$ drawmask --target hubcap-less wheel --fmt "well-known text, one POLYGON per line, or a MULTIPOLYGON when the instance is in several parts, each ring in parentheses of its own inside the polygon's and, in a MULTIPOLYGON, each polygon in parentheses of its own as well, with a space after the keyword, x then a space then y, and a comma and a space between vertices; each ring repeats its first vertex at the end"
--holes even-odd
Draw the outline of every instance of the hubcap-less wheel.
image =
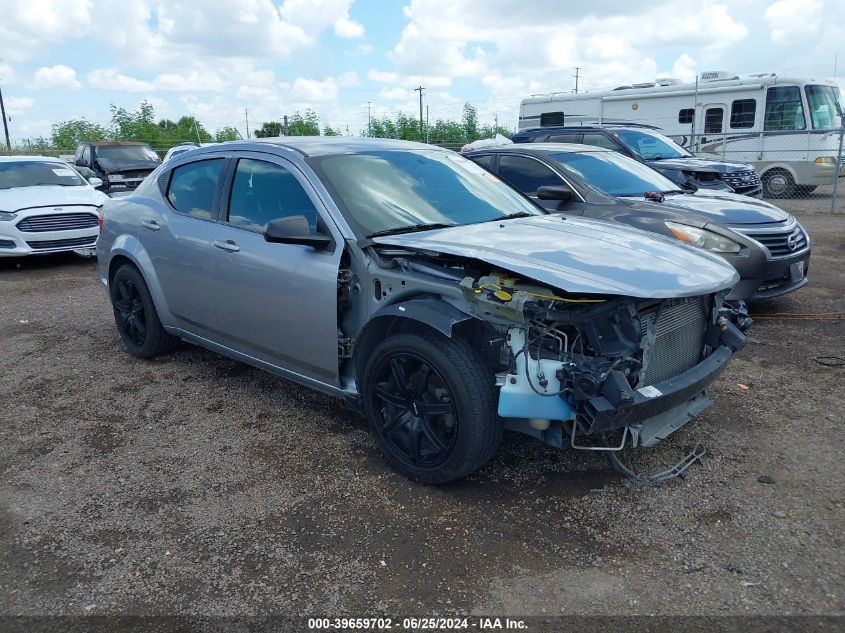
POLYGON ((118 318, 118 326, 120 330, 135 346, 142 347, 145 341, 147 330, 147 323, 143 300, 138 288, 129 278, 123 277, 118 280, 117 286, 119 295, 114 304, 118 318))
POLYGON ((386 444, 399 459, 415 467, 434 468, 443 464, 449 457, 454 447, 457 434, 457 415, 452 394, 440 373, 427 362, 415 354, 399 352, 386 356, 380 360, 374 371, 375 383, 374 395, 377 401, 379 429, 386 444))

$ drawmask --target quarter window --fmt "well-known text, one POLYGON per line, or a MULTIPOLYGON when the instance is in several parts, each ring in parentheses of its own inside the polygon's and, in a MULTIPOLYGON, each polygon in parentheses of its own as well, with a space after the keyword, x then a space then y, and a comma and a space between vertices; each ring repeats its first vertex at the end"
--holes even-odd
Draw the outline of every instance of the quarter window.
POLYGON ((492 166, 494 156, 489 154, 488 155, 474 156, 472 158, 473 161, 486 168, 490 169, 492 166))
POLYGON ((289 170, 276 164, 250 159, 240 159, 238 163, 232 187, 229 206, 228 221, 232 225, 246 229, 257 231, 263 230, 266 224, 273 220, 293 216, 302 215, 307 219, 312 231, 316 230, 317 210, 303 187, 289 170))
POLYGON ((537 190, 540 186, 549 186, 560 185, 562 180, 554 171, 536 160, 519 156, 512 156, 500 155, 499 160, 499 170, 498 175, 516 189, 529 196, 536 196, 537 190))
POLYGON ((778 131, 801 130, 806 129, 806 124, 800 91, 797 86, 784 86, 780 87, 772 87, 767 90, 766 105, 764 123, 764 131, 778 131))
POLYGON ((730 128, 753 128, 755 120, 756 104, 756 99, 744 99, 732 101, 731 108, 730 128))
POLYGON ((694 117, 694 111, 693 107, 679 110, 678 119, 678 124, 692 124, 694 117))
POLYGON ((175 168, 172 172, 167 193, 167 198, 171 205, 179 212, 202 219, 212 219, 212 214, 215 195, 224 160, 220 159, 211 159, 191 163, 175 168))

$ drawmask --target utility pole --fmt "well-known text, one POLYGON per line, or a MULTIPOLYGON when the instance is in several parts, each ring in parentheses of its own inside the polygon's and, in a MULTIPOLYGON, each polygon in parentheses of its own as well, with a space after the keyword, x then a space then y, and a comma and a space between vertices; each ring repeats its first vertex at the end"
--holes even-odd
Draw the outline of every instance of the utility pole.
MULTIPOLYGON (((2 94, 2 90, 0 90, 0 116, 2 116, 3 121, 3 125, 5 136, 6 145, 8 150, 11 150, 8 128, 7 120, 6 116, 4 103, 2 94)), ((0 57, 0 62, 4 61, 0 57)))
POLYGON ((247 139, 250 139, 251 135, 248 119, 248 109, 245 108, 244 111, 245 116, 245 120, 247 135, 247 139))
POLYGON ((368 120, 367 137, 371 136, 371 108, 372 102, 368 100, 367 104, 368 108, 368 120))
POLYGON ((575 67, 576 73, 574 76, 575 80, 575 94, 578 94, 579 90, 579 75, 580 67, 575 67))
POLYGON ((2 116, 4 129, 6 146, 9 151, 11 148, 9 134, 7 121, 2 93, 2 90, 0 90, 0 116, 2 116))
POLYGON ((498 115, 494 113, 494 120, 493 136, 494 138, 497 133, 498 127, 498 115))
POLYGON ((429 107, 427 104, 425 108, 426 114, 426 120, 425 118, 426 123, 425 140, 427 144, 429 141, 429 133, 430 129, 429 120, 429 107))
POLYGON ((349 126, 347 123, 346 128, 346 136, 348 137, 350 135, 349 132, 349 126))
POLYGON ((283 133, 284 137, 289 135, 288 116, 284 114, 283 119, 283 133))
POLYGON ((420 135, 421 141, 424 137, 423 124, 424 126, 423 119, 423 95, 424 87, 420 86, 413 91, 418 91, 420 96, 420 135))

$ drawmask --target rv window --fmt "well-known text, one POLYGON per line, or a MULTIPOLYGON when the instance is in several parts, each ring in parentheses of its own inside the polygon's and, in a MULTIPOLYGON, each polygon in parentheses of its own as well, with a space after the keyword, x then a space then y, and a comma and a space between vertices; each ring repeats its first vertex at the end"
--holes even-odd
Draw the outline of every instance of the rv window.
POLYGON ((723 108, 710 108, 705 111, 704 132, 706 134, 718 134, 722 132, 722 125, 724 114, 723 108))
POLYGON ((764 131, 777 131, 800 130, 806 129, 806 125, 800 91, 797 86, 785 86, 781 87, 772 87, 767 90, 766 105, 764 123, 764 131))
POLYGON ((536 196, 537 189, 542 186, 551 186, 560 185, 562 180, 553 170, 535 159, 519 156, 500 155, 498 175, 509 184, 525 195, 536 196))
POLYGON ((557 112, 551 112, 541 113, 540 118, 540 124, 542 127, 564 125, 564 112, 561 111, 557 112))
POLYGON ((807 85, 805 88, 811 120, 814 129, 832 129, 841 125, 841 122, 837 119, 842 116, 841 109, 838 98, 838 89, 831 86, 821 85, 807 85))
POLYGON ((756 99, 742 99, 733 101, 731 107, 730 128, 750 128, 754 127, 756 107, 756 99))
POLYGON ((694 108, 687 108, 679 110, 678 119, 678 124, 690 124, 693 122, 694 114, 694 108))

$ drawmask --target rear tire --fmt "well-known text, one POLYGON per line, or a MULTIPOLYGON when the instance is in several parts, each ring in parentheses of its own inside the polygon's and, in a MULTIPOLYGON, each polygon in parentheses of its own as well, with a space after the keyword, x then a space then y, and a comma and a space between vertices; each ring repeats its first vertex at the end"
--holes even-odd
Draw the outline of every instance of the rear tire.
POLYGON ((365 413, 387 461, 408 478, 430 484, 442 484, 461 479, 480 468, 492 457, 501 441, 503 426, 497 415, 493 375, 467 341, 459 338, 448 339, 438 334, 413 333, 395 334, 382 342, 370 353, 363 370, 362 389, 365 413))
POLYGON ((158 317, 152 298, 140 272, 132 265, 125 264, 118 269, 109 285, 109 289, 117 328, 121 338, 128 351, 136 357, 148 359, 160 355, 172 352, 180 340, 165 331, 158 317))
POLYGON ((790 173, 781 169, 774 169, 765 173, 762 177, 762 181, 764 192, 764 197, 769 198, 789 198, 795 195, 796 188, 794 179, 790 173))

